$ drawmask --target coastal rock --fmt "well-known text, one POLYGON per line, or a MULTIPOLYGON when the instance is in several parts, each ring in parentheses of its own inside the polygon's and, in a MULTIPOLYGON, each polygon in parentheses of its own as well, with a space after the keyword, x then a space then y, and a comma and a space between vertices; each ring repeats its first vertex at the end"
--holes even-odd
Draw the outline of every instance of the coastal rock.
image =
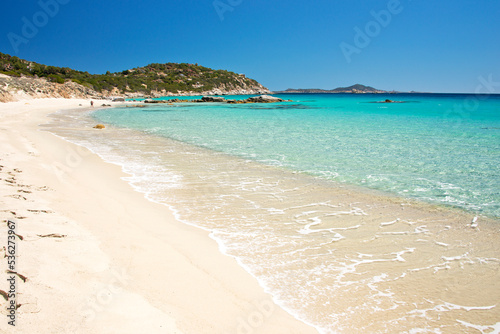
POLYGON ((226 99, 224 97, 210 96, 203 96, 201 100, 201 102, 226 102, 226 99))
POLYGON ((200 99, 195 99, 191 100, 185 99, 179 99, 177 98, 169 100, 160 100, 148 99, 144 100, 144 103, 160 104, 164 104, 168 103, 170 106, 174 103, 222 103, 235 104, 258 103, 264 103, 287 102, 291 102, 291 100, 283 100, 283 99, 267 95, 261 95, 259 96, 251 97, 247 99, 242 100, 226 99, 220 96, 204 96, 200 99))
POLYGON ((262 95, 255 97, 251 97, 246 100, 247 102, 254 103, 268 103, 281 102, 285 101, 281 99, 273 96, 267 95, 262 95))
MULTIPOLYGON (((177 102, 179 101, 175 101, 174 100, 170 101, 164 100, 159 100, 148 99, 144 100, 144 103, 157 104, 168 103, 173 101, 173 102, 177 102)), ((178 99, 174 99, 176 100, 178 99)))

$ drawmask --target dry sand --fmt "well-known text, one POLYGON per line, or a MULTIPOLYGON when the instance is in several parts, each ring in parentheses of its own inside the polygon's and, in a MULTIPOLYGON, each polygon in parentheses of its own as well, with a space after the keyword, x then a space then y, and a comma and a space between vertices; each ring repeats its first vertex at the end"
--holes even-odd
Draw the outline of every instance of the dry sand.
MULTIPOLYGON (((106 163, 88 150, 69 143, 48 132, 40 131, 39 125, 47 122, 49 113, 62 109, 89 107, 89 100, 42 99, 0 104, 0 225, 0 248, 7 244, 7 220, 13 220, 23 240, 17 240, 17 272, 27 278, 26 282, 17 276, 17 302, 21 304, 17 311, 16 327, 9 326, 5 299, 0 296, 1 313, 0 332, 9 333, 318 333, 315 329, 298 321, 273 303, 254 278, 242 269, 233 258, 221 254, 216 243, 209 237, 207 232, 178 222, 167 207, 148 201, 121 178, 126 176, 118 166, 106 163)), ((6 258, 1 254, 0 290, 8 291, 6 258)))

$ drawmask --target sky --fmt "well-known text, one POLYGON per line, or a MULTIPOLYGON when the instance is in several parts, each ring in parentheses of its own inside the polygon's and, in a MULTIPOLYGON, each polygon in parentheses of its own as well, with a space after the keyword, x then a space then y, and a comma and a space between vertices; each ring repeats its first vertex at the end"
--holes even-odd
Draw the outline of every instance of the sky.
POLYGON ((300 1, 296 0, 169 0, 158 1, 107 0, 2 0, 4 5, 0 17, 0 52, 44 64, 71 68, 92 73, 116 72, 153 63, 197 63, 203 66, 246 74, 272 90, 284 90, 288 88, 313 88, 332 89, 358 83, 385 90, 455 93, 473 92, 486 79, 490 92, 500 93, 500 0, 341 0, 300 1))

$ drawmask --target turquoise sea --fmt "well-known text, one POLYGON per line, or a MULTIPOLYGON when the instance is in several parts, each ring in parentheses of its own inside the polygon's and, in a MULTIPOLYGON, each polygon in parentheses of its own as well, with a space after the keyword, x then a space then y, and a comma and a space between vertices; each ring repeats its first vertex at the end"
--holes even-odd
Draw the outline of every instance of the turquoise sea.
MULTIPOLYGON (((130 185, 149 199, 169 207, 180 221, 207 230, 223 253, 232 257, 259 282, 272 301, 297 318, 313 326, 321 333, 493 333, 500 332, 500 189, 500 96, 428 94, 278 95, 293 101, 271 104, 203 104, 191 103, 139 105, 90 111, 74 110, 55 114, 48 130, 70 141, 88 148, 107 161, 121 166, 130 185), (93 130, 95 123, 105 123, 106 130, 93 130), (397 103, 380 103, 388 98, 397 103)), ((243 333, 236 319, 233 327, 227 333, 243 333)), ((263 329, 252 325, 251 330, 256 333, 263 329)))
POLYGON ((178 104, 174 106, 156 105, 143 109, 120 108, 98 111, 93 116, 101 122, 140 130, 233 155, 310 174, 319 177, 359 185, 429 202, 454 206, 485 215, 500 217, 500 95, 487 97, 455 94, 399 94, 395 95, 349 94, 288 94, 277 96, 294 102, 271 104, 228 105, 224 104, 178 104), (386 99, 400 101, 405 103, 375 103, 386 99))

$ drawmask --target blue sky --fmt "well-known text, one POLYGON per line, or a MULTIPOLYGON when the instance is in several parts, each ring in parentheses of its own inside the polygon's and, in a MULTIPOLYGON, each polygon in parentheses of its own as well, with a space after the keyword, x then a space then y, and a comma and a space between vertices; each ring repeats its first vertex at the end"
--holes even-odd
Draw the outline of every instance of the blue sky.
MULTIPOLYGON (((500 0, 391 0, 387 1, 333 0, 308 1, 288 0, 205 0, 159 1, 47 0, 35 1, 3 0, 4 9, 0 15, 0 51, 36 62, 97 73, 120 71, 152 63, 177 62, 197 63, 209 67, 243 73, 257 80, 272 90, 282 90, 288 88, 322 88, 327 89, 359 83, 387 90, 439 92, 473 92, 480 83, 478 78, 492 76, 494 82, 500 82, 500 0), (28 30, 30 24, 36 30, 28 30)), ((494 87, 500 94, 500 83, 494 87)))

